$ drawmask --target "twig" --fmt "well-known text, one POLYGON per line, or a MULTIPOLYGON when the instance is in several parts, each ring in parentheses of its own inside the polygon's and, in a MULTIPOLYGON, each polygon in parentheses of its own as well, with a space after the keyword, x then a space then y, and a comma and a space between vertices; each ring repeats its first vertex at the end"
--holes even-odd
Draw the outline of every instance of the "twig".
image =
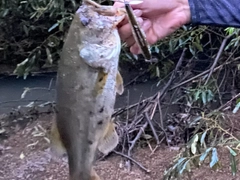
MULTIPOLYGON (((163 88, 161 92, 161 97, 160 97, 161 99, 164 98, 165 93, 172 82, 176 74, 176 73, 181 65, 183 60, 184 55, 186 50, 186 47, 183 51, 183 52, 177 64, 175 69, 172 74, 169 80, 165 86, 163 88)), ((119 115, 120 114, 126 110, 129 109, 133 108, 138 105, 139 105, 139 101, 138 103, 133 104, 127 107, 119 108, 114 112, 113 116, 119 115)), ((156 94, 152 96, 141 101, 140 104, 142 104, 149 101, 150 100, 152 100, 156 98, 158 94, 157 92, 156 94)), ((174 88, 170 89, 171 90, 174 88)))
MULTIPOLYGON (((122 131, 126 134, 124 135, 123 136, 123 144, 122 148, 123 146, 122 151, 123 153, 125 150, 125 146, 124 146, 126 142, 126 138, 128 143, 129 139, 129 136, 128 131, 129 130, 125 129, 122 131)), ((127 127, 129 123, 129 110, 127 110, 127 115, 126 122, 125 126, 127 127)), ((127 101, 127 106, 129 106, 129 90, 126 92, 128 92, 127 101)))
POLYGON ((233 33, 232 35, 228 35, 227 38, 226 36, 222 43, 216 57, 212 66, 211 66, 209 74, 206 81, 205 82, 205 86, 207 84, 214 70, 216 65, 217 65, 218 60, 219 60, 222 53, 226 44, 227 40, 233 36, 233 33))
POLYGON ((146 112, 144 113, 149 125, 150 125, 151 128, 154 136, 157 142, 157 145, 161 144, 160 143, 158 136, 154 127, 151 121, 152 121, 149 117, 148 113, 146 112))
POLYGON ((53 78, 51 78, 48 89, 50 91, 52 86, 53 78))
POLYGON ((165 96, 165 93, 168 89, 176 75, 176 74, 180 67, 182 63, 186 50, 186 48, 184 48, 179 60, 172 74, 171 75, 170 79, 169 80, 162 90, 161 93, 162 98, 166 97, 165 96))
POLYGON ((120 155, 130 160, 140 167, 142 169, 148 173, 152 171, 146 168, 141 164, 129 156, 126 155, 120 152, 118 152, 114 150, 113 151, 114 153, 118 155, 120 155))
POLYGON ((134 120, 136 120, 139 108, 141 101, 143 93, 141 93, 138 103, 135 114, 134 120))
MULTIPOLYGON (((207 70, 191 78, 176 85, 169 90, 171 90, 175 89, 183 85, 196 79, 200 77, 205 75, 211 71, 210 69, 207 70)), ((213 72, 214 72, 219 69, 222 68, 222 67, 227 65, 233 62, 234 61, 228 61, 230 62, 225 62, 224 64, 217 66, 219 67, 214 68, 213 72)), ((236 59, 233 60, 235 61, 240 60, 238 59, 240 58, 236 58, 236 59)))
POLYGON ((159 126, 163 132, 165 136, 167 144, 168 144, 168 147, 170 147, 169 140, 168 142, 167 134, 164 128, 163 120, 161 106, 160 101, 158 101, 159 112, 161 125, 159 125, 159 126))
MULTIPOLYGON (((37 102, 49 102, 45 100, 33 100, 31 99, 27 100, 21 99, 17 99, 19 100, 14 100, 4 101, 0 102, 0 105, 5 104, 16 102, 32 102, 30 101, 37 102)), ((54 104, 54 103, 53 102, 53 104, 54 104)))
POLYGON ((140 77, 142 76, 150 70, 146 70, 144 71, 138 75, 134 78, 124 85, 124 88, 130 85, 134 82, 140 77))
MULTIPOLYGON (((127 106, 129 106, 129 100, 130 94, 128 89, 127 94, 127 106)), ((127 125, 129 121, 129 109, 127 109, 127 115, 126 120, 127 118, 127 125)))
POLYGON ((148 124, 148 122, 145 122, 145 123, 140 129, 137 135, 134 139, 135 140, 130 141, 131 145, 128 151, 128 155, 130 155, 131 150, 132 150, 136 143, 138 139, 139 139, 146 128, 148 124))
POLYGON ((238 98, 239 96, 240 98, 240 93, 238 93, 238 94, 233 97, 233 98, 223 105, 219 107, 216 111, 220 111, 221 110, 228 105, 234 100, 238 98))

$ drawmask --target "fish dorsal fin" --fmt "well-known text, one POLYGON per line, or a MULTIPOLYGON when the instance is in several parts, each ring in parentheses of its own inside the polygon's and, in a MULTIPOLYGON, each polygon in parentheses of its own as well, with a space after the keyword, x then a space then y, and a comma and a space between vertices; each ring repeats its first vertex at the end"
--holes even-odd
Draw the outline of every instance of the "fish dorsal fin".
POLYGON ((107 125, 106 129, 105 133, 104 133, 102 138, 99 143, 98 150, 104 154, 106 155, 110 152, 118 145, 119 139, 118 135, 115 129, 115 125, 112 121, 107 125))
POLYGON ((54 156, 58 156, 59 157, 63 156, 66 152, 66 150, 61 140, 59 132, 57 128, 56 120, 54 120, 54 121, 51 128, 50 135, 50 146, 51 154, 52 152, 54 156))
POLYGON ((123 79, 119 71, 117 72, 116 81, 116 90, 119 95, 122 95, 124 91, 123 80, 123 79))

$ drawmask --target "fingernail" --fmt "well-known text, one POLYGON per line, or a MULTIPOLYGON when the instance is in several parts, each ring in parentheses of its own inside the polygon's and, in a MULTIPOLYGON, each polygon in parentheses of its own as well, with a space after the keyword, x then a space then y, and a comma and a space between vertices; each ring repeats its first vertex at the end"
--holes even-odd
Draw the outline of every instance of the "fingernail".
POLYGON ((136 43, 132 46, 131 46, 130 50, 133 54, 138 55, 136 54, 140 54, 140 50, 138 46, 137 47, 136 43))
POLYGON ((142 15, 142 11, 137 9, 138 10, 134 10, 133 13, 137 16, 141 16, 142 15))
POLYGON ((137 17, 136 20, 138 22, 139 26, 142 26, 143 22, 143 19, 139 17, 137 17))
POLYGON ((142 25, 142 29, 145 31, 147 31, 151 26, 151 22, 148 20, 144 20, 146 21, 143 21, 142 25))

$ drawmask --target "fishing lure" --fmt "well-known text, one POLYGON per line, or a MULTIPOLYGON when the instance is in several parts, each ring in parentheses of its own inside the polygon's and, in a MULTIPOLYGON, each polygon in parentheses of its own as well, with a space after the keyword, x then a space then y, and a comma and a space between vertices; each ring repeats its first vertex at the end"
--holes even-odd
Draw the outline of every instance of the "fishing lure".
POLYGON ((150 47, 146 39, 146 35, 145 34, 140 27, 133 12, 133 10, 130 4, 137 4, 142 3, 142 0, 138 0, 130 1, 130 2, 123 0, 125 1, 118 1, 120 0, 114 2, 120 2, 124 3, 126 11, 126 13, 128 17, 131 27, 134 38, 140 49, 145 59, 145 61, 149 61, 152 62, 152 57, 150 47))

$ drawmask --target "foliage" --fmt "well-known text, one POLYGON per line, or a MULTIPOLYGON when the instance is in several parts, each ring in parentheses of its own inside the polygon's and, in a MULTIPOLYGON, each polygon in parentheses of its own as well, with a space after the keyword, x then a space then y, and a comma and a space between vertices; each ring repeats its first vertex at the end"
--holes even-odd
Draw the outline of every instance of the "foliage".
MULTIPOLYGON (((194 118, 186 120, 188 125, 187 129, 193 129, 190 139, 176 159, 171 167, 165 171, 164 179, 173 179, 182 175, 185 171, 189 177, 191 176, 190 171, 195 167, 199 168, 202 165, 208 163, 210 168, 215 169, 221 167, 221 159, 219 155, 219 151, 226 148, 229 152, 229 158, 232 175, 236 175, 237 169, 237 156, 239 153, 240 140, 229 131, 232 127, 228 126, 225 114, 220 111, 226 106, 231 106, 227 103, 223 105, 221 92, 225 92, 228 90, 233 89, 237 92, 239 92, 239 86, 237 86, 239 71, 239 55, 238 51, 239 47, 239 29, 233 28, 227 28, 223 30, 218 29, 209 34, 210 36, 205 45, 201 41, 200 44, 208 58, 214 60, 210 69, 206 75, 199 76, 199 78, 191 82, 188 86, 184 88, 184 94, 175 100, 172 104, 181 103, 186 104, 185 113, 186 113, 185 117, 189 117, 191 113, 196 116, 194 118), (214 74, 214 67, 216 70, 217 64, 228 64, 231 66, 221 69, 221 68, 214 74), (214 110, 211 110, 211 105, 213 102, 217 102, 222 105, 218 108, 214 110), (217 40, 215 43, 210 37, 212 34, 216 34, 217 40), (227 72, 229 67, 233 72, 227 72), (211 50, 207 53, 206 47, 211 50)), ((228 102, 235 104, 232 112, 235 114, 240 107, 239 93, 228 102)), ((202 49, 195 45, 195 49, 189 46, 189 50, 197 61, 202 53, 202 49)), ((203 39, 204 35, 210 29, 205 29, 199 37, 199 39, 203 39)), ((194 43, 189 43, 193 46, 194 46, 194 43)))
POLYGON ((203 115, 198 117, 193 121, 192 126, 197 125, 199 129, 203 128, 203 131, 196 133, 188 143, 185 148, 178 156, 175 161, 176 161, 174 165, 165 172, 164 179, 171 179, 177 177, 181 175, 185 172, 191 172, 191 167, 199 167, 204 164, 208 164, 210 168, 215 169, 221 166, 220 160, 220 156, 218 154, 218 150, 222 150, 224 148, 229 151, 229 157, 231 170, 233 175, 236 175, 237 169, 237 162, 236 157, 239 152, 240 139, 239 139, 230 133, 219 124, 219 119, 221 119, 224 115, 220 113, 215 113, 213 114, 211 113, 205 116, 203 115))
POLYGON ((72 0, 30 0, 26 1, 20 0, 2 0, 0 3, 0 28, 2 32, 0 36, 1 47, 0 53, 1 57, 0 63, 5 63, 18 64, 15 73, 26 76, 29 72, 35 68, 46 68, 57 62, 63 42, 64 36, 70 24, 72 18, 72 14, 76 9, 78 3, 72 0))
MULTIPOLYGON (((64 38, 67 33, 74 13, 81 3, 81 0, 38 0, 34 1, 30 0, 26 1, 20 0, 2 0, 0 3, 0 26, 1 30, 0 41, 1 42, 0 51, 1 58, 0 63, 8 63, 18 65, 14 73, 25 77, 33 70, 37 70, 56 66, 62 46, 64 42, 64 38)), ((153 56, 160 60, 155 64, 143 65, 152 73, 151 77, 163 78, 173 70, 176 60, 176 56, 182 48, 187 47, 191 55, 195 57, 204 54, 209 57, 215 57, 216 50, 226 34, 234 34, 234 37, 225 49, 227 51, 234 47, 238 47, 239 38, 238 36, 239 30, 232 28, 228 28, 225 30, 217 28, 211 28, 204 26, 193 27, 189 26, 184 26, 169 37, 161 40, 151 47, 151 49, 153 56)), ((134 64, 139 58, 139 63, 142 64, 142 56, 137 56, 130 54, 128 48, 123 46, 122 51, 122 60, 130 61, 134 64)), ((99 3, 106 3, 101 0, 95 0, 99 3)), ((112 4, 111 0, 108 0, 106 4, 112 4)))

